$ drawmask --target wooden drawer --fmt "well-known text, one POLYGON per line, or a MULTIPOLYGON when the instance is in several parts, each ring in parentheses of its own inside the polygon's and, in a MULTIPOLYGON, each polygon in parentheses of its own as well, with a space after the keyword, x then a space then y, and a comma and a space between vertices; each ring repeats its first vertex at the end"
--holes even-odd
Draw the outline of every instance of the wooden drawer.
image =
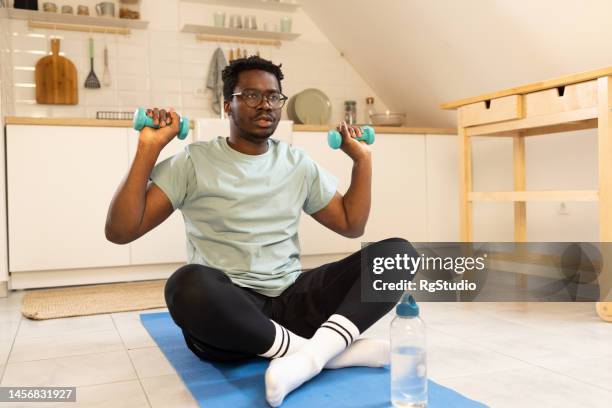
POLYGON ((508 96, 475 103, 463 106, 458 109, 460 124, 465 127, 469 126, 492 123, 522 118, 522 95, 512 95, 508 96))
POLYGON ((597 106, 597 81, 593 80, 540 91, 531 93, 524 95, 525 99, 525 111, 527 117, 543 115, 575 110, 587 108, 592 108, 597 106))

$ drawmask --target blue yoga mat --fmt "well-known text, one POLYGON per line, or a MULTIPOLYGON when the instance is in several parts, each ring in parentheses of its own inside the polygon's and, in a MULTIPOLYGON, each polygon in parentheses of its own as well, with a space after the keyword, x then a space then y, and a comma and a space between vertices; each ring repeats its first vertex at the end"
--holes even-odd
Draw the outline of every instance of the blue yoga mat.
MULTIPOLYGON (((201 407, 208 408, 238 408, 269 407, 265 398, 264 374, 269 362, 267 359, 257 358, 246 362, 229 364, 221 363, 211 363, 201 360, 187 348, 180 329, 174 323, 167 312, 140 315, 143 324, 181 377, 201 407)), ((320 406, 331 407, 371 408, 390 407, 390 374, 388 368, 351 367, 342 369, 326 370, 287 396, 282 406, 284 408, 308 408, 320 406)), ((428 408, 479 408, 484 406, 430 380, 428 384, 429 396, 428 408)))

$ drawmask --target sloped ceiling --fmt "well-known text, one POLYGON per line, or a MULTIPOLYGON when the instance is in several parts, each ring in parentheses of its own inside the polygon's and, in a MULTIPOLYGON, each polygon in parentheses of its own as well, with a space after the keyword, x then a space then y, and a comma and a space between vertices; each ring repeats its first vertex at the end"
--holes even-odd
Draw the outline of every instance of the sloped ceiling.
POLYGON ((301 0, 304 10, 392 111, 407 112, 409 126, 455 126, 455 112, 440 110, 440 103, 541 80, 612 65, 612 0, 337 0, 301 0))

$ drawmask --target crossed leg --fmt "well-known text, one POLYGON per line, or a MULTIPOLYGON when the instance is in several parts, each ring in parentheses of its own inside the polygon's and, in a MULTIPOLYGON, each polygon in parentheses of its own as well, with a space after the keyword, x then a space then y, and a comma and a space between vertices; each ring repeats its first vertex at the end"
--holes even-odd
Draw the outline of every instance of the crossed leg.
MULTIPOLYGON (((277 297, 268 297, 235 285, 223 272, 201 265, 186 265, 175 272, 168 281, 165 292, 166 300, 172 318, 183 331, 188 347, 201 358, 212 361, 239 361, 259 355, 273 359, 266 373, 266 393, 269 404, 279 406, 287 394, 317 374, 324 368, 338 368, 353 365, 380 366, 388 363, 388 343, 378 340, 356 338, 389 311, 396 302, 378 302, 366 303, 361 301, 361 250, 341 260, 325 265, 300 275, 294 284, 277 297)), ((408 242, 402 239, 391 239, 371 244, 368 248, 368 257, 396 255, 398 246, 412 257, 417 253, 408 242), (384 245, 393 241, 393 246, 384 245)))

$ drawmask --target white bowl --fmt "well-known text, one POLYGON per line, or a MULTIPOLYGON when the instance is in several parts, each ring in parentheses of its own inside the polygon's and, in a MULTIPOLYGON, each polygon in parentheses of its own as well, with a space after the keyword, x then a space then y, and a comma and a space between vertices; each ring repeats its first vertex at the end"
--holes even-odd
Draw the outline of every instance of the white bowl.
POLYGON ((406 114, 402 113, 397 113, 389 112, 387 113, 371 114, 370 117, 373 125, 380 126, 402 126, 404 123, 406 114))

